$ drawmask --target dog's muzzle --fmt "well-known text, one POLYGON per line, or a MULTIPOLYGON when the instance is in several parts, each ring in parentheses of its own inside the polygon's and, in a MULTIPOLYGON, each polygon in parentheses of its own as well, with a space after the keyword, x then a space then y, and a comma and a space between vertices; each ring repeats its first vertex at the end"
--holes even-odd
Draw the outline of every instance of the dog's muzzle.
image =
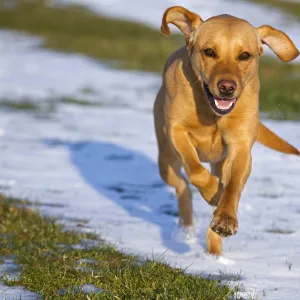
POLYGON ((209 101, 211 107, 215 113, 222 116, 227 114, 231 112, 233 109, 238 99, 239 98, 233 98, 229 99, 225 98, 221 98, 213 95, 210 91, 207 84, 203 83, 204 90, 209 101))

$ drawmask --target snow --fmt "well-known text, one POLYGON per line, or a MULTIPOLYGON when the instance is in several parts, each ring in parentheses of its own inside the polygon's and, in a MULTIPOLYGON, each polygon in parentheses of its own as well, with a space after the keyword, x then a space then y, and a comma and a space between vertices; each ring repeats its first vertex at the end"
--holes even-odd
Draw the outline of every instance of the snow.
MULTIPOLYGON (((31 292, 27 290, 22 287, 14 286, 7 286, 1 283, 0 284, 0 300, 5 300, 22 299, 26 300, 33 299, 40 299, 40 296, 38 294, 31 292)), ((15 280, 19 275, 19 268, 14 262, 12 258, 5 258, 3 262, 0 266, 0 274, 1 278, 3 275, 6 279, 15 280)))
MULTIPOLYGON (((30 37, 26 35, 12 34, 6 31, 0 31, 0 55, 4 58, 0 60, 0 94, 3 98, 26 100, 26 99, 45 100, 50 101, 57 97, 69 96, 73 94, 88 97, 80 91, 86 88, 94 87, 98 97, 88 96, 98 103, 100 98, 102 104, 113 106, 123 106, 134 97, 135 97, 146 88, 151 89, 155 91, 157 83, 159 79, 151 74, 147 74, 140 72, 134 72, 119 70, 112 70, 95 60, 82 56, 69 54, 67 61, 65 54, 41 51, 38 46, 42 45, 42 40, 30 37), (66 78, 71 65, 74 72, 81 72, 72 78, 66 78), (123 79, 132 74, 129 80, 116 81, 115 74, 123 79), (143 80, 139 80, 142 76, 143 80)), ((135 106, 145 105, 140 101, 136 101, 135 106)))
MULTIPOLYGON (((186 8, 199 14, 204 20, 216 15, 225 14, 230 14, 237 17, 245 19, 253 25, 257 27, 268 24, 287 33, 300 50, 300 44, 299 23, 292 17, 275 8, 268 6, 260 5, 245 1, 227 0, 212 0, 208 1, 190 0, 129 0, 125 1, 121 0, 55 0, 59 4, 79 4, 84 5, 97 12, 103 14, 113 17, 131 20, 147 24, 159 30, 160 29, 161 21, 164 11, 169 7, 177 5, 186 7, 186 8)), ((175 26, 171 25, 171 30, 176 32, 175 26)), ((267 49, 266 53, 272 52, 267 49)), ((300 63, 300 58, 296 59, 300 63)), ((299 0, 293 0, 299 2, 299 0)))
MULTIPOLYGON (((37 103, 64 95, 78 95, 84 86, 91 86, 95 91, 94 100, 103 103, 101 107, 64 104, 55 103, 57 109, 51 113, 0 110, 0 192, 10 195, 23 197, 42 203, 41 208, 44 214, 62 215, 66 221, 76 218, 89 220, 84 230, 98 233, 108 241, 116 244, 118 248, 138 254, 163 258, 168 262, 185 268, 189 271, 220 279, 225 272, 228 279, 241 272, 241 279, 235 283, 245 285, 243 295, 256 294, 266 299, 275 300, 284 299, 295 300, 299 298, 300 286, 300 190, 300 162, 298 157, 283 155, 257 145, 253 148, 253 170, 242 196, 239 211, 239 231, 237 235, 224 241, 224 256, 217 260, 205 253, 205 233, 211 219, 212 210, 201 198, 194 188, 194 199, 196 242, 191 244, 179 236, 177 224, 177 205, 174 193, 160 179, 157 167, 157 149, 153 125, 152 106, 161 78, 153 74, 141 72, 114 70, 83 56, 57 53, 36 48, 38 40, 4 31, 0 35, 0 97, 16 99, 34 98, 37 103), (293 231, 289 234, 271 233, 279 229, 293 231)), ((300 123, 267 121, 266 125, 300 149, 300 123)))

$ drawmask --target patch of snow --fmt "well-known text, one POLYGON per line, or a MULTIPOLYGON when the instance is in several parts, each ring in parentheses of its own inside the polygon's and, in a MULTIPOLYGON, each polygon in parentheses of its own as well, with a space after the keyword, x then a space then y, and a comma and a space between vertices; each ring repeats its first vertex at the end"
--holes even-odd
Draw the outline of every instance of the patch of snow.
MULTIPOLYGON (((32 299, 41 299, 41 297, 37 294, 18 286, 8 286, 2 283, 0 283, 0 300, 19 299, 23 299, 27 300, 32 299)), ((19 266, 14 263, 13 259, 9 258, 5 258, 3 262, 0 266, 0 276, 4 276, 7 280, 13 281, 18 279, 19 277, 19 270, 20 272, 19 266)))
POLYGON ((103 291, 95 286, 96 285, 90 284, 84 284, 80 289, 86 294, 90 294, 92 293, 97 294, 104 293, 104 291, 103 291))
POLYGON ((134 104, 137 108, 142 108, 145 102, 138 98, 143 95, 145 90, 151 90, 155 93, 157 85, 160 80, 153 74, 134 71, 113 70, 102 64, 84 56, 70 54, 66 55, 58 52, 48 51, 41 51, 37 46, 41 45, 42 41, 40 39, 30 38, 26 35, 4 31, 0 31, 0 55, 6 59, 0 59, 0 94, 2 98, 9 99, 26 99, 33 100, 50 99, 77 94, 82 97, 81 90, 91 86, 96 88, 95 101, 107 106, 126 106, 128 102, 132 103, 133 98, 137 99, 134 104), (66 78, 66 74, 69 70, 71 64, 74 71, 70 77, 66 78))
MULTIPOLYGON (((83 230, 98 233, 108 241, 127 251, 148 256, 163 257, 170 263, 207 276, 219 275, 219 270, 225 269, 231 274, 243 273, 239 282, 244 284, 247 292, 267 295, 263 299, 277 300, 282 299, 295 300, 299 298, 300 286, 300 190, 300 162, 298 157, 284 155, 256 145, 253 150, 253 170, 242 196, 239 211, 239 231, 237 235, 224 241, 224 257, 217 259, 205 253, 205 233, 212 217, 212 210, 201 198, 198 192, 194 192, 195 228, 197 242, 193 244, 173 237, 178 225, 176 197, 160 178, 157 166, 157 148, 153 125, 152 106, 161 78, 148 73, 113 70, 82 56, 64 54, 23 46, 16 35, 12 43, 7 40, 3 44, 0 33, 1 54, 0 59, 0 72, 7 81, 0 81, 0 96, 6 96, 14 91, 20 91, 16 96, 21 98, 28 95, 47 97, 64 93, 76 93, 85 83, 92 86, 103 94, 104 101, 108 98, 122 104, 115 107, 93 107, 62 104, 49 117, 39 117, 36 113, 16 112, 0 110, 0 126, 5 132, 0 138, 0 192, 54 205, 42 205, 41 209, 45 214, 62 215, 67 219, 82 219, 90 221, 83 230), (292 229, 292 234, 279 234, 267 232, 271 228, 292 229), (29 75, 33 68, 35 75, 29 75)), ((300 144, 300 123, 267 121, 266 125, 299 148, 300 144)))
POLYGON ((184 227, 178 226, 176 230, 174 230, 174 235, 173 233, 172 239, 176 240, 179 242, 186 242, 190 244, 193 244, 197 242, 197 239, 195 229, 193 226, 188 227, 184 227))
MULTIPOLYGON (((79 293, 82 292, 86 294, 94 294, 98 295, 107 293, 105 291, 98 288, 93 284, 85 284, 83 285, 78 287, 74 287, 73 290, 75 293, 79 293)), ((68 291, 68 289, 62 289, 57 292, 61 295, 62 295, 66 294, 68 291)))

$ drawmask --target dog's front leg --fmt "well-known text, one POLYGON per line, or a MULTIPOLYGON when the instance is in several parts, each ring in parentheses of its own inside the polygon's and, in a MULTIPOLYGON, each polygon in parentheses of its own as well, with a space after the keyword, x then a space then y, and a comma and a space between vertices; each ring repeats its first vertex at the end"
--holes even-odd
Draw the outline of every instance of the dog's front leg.
POLYGON ((207 169, 203 167, 199 159, 196 149, 191 140, 190 136, 188 132, 184 127, 180 126, 174 126, 170 131, 170 135, 172 143, 176 151, 180 157, 187 175, 188 175, 190 182, 198 188, 203 198, 211 205, 216 205, 215 201, 219 198, 218 194, 222 190, 221 185, 218 178, 210 173, 207 169))
POLYGON ((225 187, 218 206, 214 213, 212 221, 210 225, 211 229, 222 237, 228 237, 235 234, 238 229, 237 213, 240 196, 246 182, 250 174, 252 162, 251 151, 251 146, 244 144, 240 144, 239 147, 236 143, 233 147, 229 147, 228 155, 224 162, 222 169, 222 179, 226 178, 225 187))

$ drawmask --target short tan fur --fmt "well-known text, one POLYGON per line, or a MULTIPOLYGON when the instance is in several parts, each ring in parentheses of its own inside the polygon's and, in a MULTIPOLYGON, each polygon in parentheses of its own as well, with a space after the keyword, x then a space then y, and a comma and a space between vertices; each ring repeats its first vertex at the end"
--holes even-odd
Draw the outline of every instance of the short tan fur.
POLYGON ((222 254, 222 238, 235 234, 238 229, 237 212, 242 191, 251 171, 251 149, 256 140, 268 147, 285 153, 299 155, 299 151, 265 127, 259 120, 259 93, 260 85, 258 73, 258 61, 263 52, 263 44, 267 44, 282 61, 291 61, 299 55, 297 48, 286 34, 267 25, 256 28, 244 20, 228 15, 216 16, 204 21, 196 14, 180 6, 175 6, 168 9, 163 16, 161 29, 163 34, 170 35, 169 22, 178 27, 185 34, 186 45, 174 52, 169 58, 164 68, 163 81, 154 105, 154 118, 159 151, 159 168, 161 176, 165 182, 176 189, 181 226, 188 227, 193 225, 192 193, 188 181, 198 188, 202 196, 214 209, 212 220, 207 233, 207 252, 217 255, 222 254), (210 173, 200 162, 208 162, 211 166, 210 173), (187 181, 181 172, 182 165, 188 177, 187 181))

